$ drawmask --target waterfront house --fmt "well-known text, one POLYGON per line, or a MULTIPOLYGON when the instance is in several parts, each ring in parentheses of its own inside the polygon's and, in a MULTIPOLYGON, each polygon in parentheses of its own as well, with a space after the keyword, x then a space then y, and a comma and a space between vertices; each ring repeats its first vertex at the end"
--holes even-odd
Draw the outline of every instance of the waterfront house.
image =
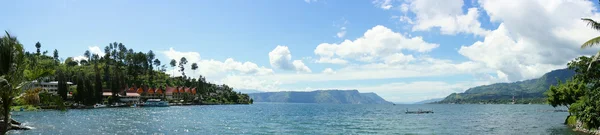
MULTIPOLYGON (((58 81, 43 82, 39 83, 37 81, 33 81, 28 85, 24 86, 23 89, 26 90, 39 87, 42 88, 43 91, 46 92, 56 95, 58 95, 58 81)), ((67 88, 69 87, 74 84, 71 82, 66 82, 67 84, 67 88)))

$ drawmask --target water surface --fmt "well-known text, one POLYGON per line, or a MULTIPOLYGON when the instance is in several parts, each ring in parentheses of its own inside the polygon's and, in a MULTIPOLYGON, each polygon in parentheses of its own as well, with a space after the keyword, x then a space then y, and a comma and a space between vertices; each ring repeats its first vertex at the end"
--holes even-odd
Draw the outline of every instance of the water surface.
POLYGON ((60 111, 22 112, 14 112, 14 118, 36 129, 27 131, 11 131, 10 134, 152 134, 156 133, 171 134, 503 134, 576 134, 562 124, 568 113, 564 112, 547 112, 554 109, 547 105, 344 105, 322 104, 298 104, 258 103, 251 105, 180 106, 160 108, 114 108, 60 111), (404 114, 405 109, 413 110, 420 109, 434 110, 435 114, 404 114))

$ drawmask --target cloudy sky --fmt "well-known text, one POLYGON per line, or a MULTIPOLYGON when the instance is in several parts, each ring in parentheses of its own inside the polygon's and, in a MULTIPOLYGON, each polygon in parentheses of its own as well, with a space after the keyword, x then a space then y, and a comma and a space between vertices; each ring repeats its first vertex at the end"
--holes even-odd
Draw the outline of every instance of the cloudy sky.
POLYGON ((227 84, 237 89, 253 89, 263 91, 304 91, 320 89, 357 89, 362 92, 375 92, 387 100, 397 102, 413 102, 427 99, 444 97, 450 93, 461 92, 471 87, 499 82, 510 82, 536 78, 549 71, 566 67, 566 63, 576 57, 595 53, 598 48, 582 50, 578 47, 588 39, 600 35, 598 31, 591 30, 579 19, 585 17, 600 19, 597 1, 573 0, 363 0, 273 0, 239 1, 131 1, 116 0, 102 1, 60 0, 40 1, 1 1, 0 29, 9 31, 25 45, 27 51, 35 51, 34 42, 41 42, 43 50, 59 50, 61 58, 82 56, 85 49, 98 54, 104 46, 112 42, 120 42, 137 51, 153 50, 165 65, 169 60, 185 57, 191 62, 197 62, 200 68, 196 71, 187 70, 185 75, 205 75, 210 82, 227 84))

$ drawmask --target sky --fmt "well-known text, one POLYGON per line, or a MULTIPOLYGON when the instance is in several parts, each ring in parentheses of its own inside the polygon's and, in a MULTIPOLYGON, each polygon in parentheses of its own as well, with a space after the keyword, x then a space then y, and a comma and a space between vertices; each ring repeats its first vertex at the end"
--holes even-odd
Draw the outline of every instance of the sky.
MULTIPOLYGON (((537 78, 550 71, 565 68, 567 62, 579 56, 596 54, 598 48, 580 49, 580 45, 600 33, 587 27, 581 18, 600 19, 597 1, 575 0, 352 0, 265 0, 243 1, 164 1, 154 0, 144 1, 122 0, 93 1, 73 0, 52 0, 42 1, 24 0, 14 1, 0 0, 0 29, 16 35, 27 51, 35 51, 35 43, 40 41, 43 50, 58 50, 61 59, 69 57, 82 58, 85 51, 101 54, 104 47, 113 42, 123 43, 126 47, 143 52, 154 51, 161 62, 166 65, 171 60, 186 57, 188 61, 186 75, 194 77, 202 75, 210 82, 228 85, 237 89, 247 89, 265 91, 305 91, 335 89, 354 89, 364 92, 374 92, 389 101, 407 103, 436 98, 441 98, 456 92, 462 92, 472 87, 501 82, 511 82, 537 78), (190 63, 198 63, 199 67, 196 71, 189 70, 190 63)), ((181 75, 169 66, 168 74, 181 75)))

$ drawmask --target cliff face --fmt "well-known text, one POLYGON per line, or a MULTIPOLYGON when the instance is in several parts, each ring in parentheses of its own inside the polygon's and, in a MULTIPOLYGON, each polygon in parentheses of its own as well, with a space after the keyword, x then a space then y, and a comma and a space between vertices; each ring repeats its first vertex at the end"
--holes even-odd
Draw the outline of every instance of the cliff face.
POLYGON ((296 92, 292 91, 282 92, 275 92, 253 93, 248 95, 256 102, 274 102, 297 103, 319 103, 342 104, 390 104, 392 103, 385 100, 374 93, 361 93, 357 90, 315 90, 317 91, 303 92, 296 92))

